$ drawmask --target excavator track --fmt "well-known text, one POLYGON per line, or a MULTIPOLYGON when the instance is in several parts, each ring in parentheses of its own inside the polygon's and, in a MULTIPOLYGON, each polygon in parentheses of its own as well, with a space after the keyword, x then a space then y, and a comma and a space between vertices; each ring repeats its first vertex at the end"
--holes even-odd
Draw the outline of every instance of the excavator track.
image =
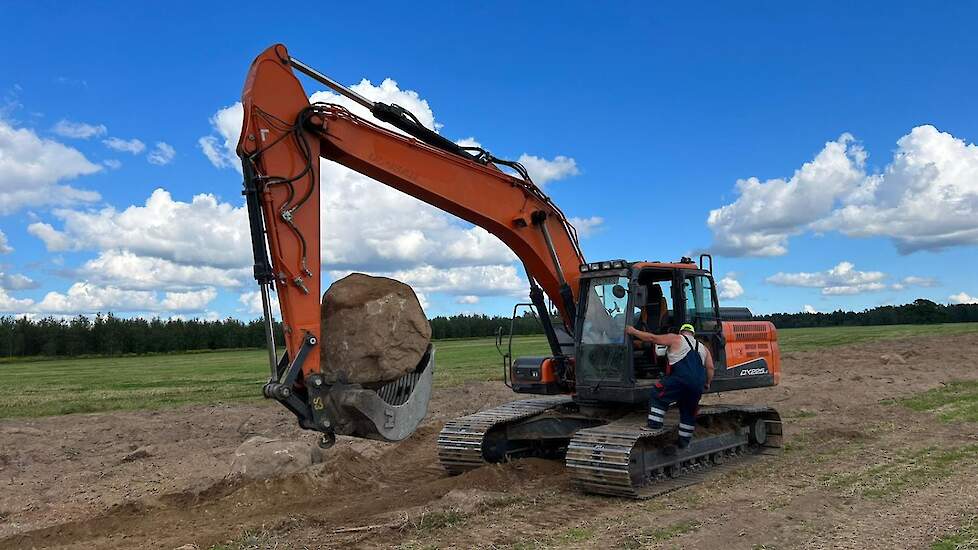
POLYGON ((572 398, 568 396, 559 396, 516 401, 449 421, 440 432, 438 439, 438 452, 441 465, 451 474, 458 474, 488 464, 483 451, 483 444, 486 434, 492 429, 507 423, 519 421, 572 402, 572 398))
POLYGON ((641 499, 654 497, 701 481, 708 476, 720 471, 744 465, 744 459, 760 454, 777 453, 781 446, 782 436, 780 415, 771 408, 759 406, 712 406, 701 409, 698 415, 697 434, 687 449, 675 450, 675 421, 656 431, 643 430, 645 415, 631 415, 605 425, 579 430, 569 444, 566 456, 566 464, 577 484, 586 492, 641 499))

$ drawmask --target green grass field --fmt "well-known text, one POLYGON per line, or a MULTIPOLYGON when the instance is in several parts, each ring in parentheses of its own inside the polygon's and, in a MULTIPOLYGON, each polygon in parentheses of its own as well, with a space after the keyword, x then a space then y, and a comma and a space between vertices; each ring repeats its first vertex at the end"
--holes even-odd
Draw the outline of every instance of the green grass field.
POLYGON ((778 331, 782 352, 810 350, 840 345, 845 345, 878 340, 890 340, 938 335, 952 335, 978 332, 978 323, 957 323, 959 324, 874 326, 783 329, 778 331))
MULTIPOLYGON (((266 354, 261 350, 251 350, 112 358, 97 358, 12 362, 0 363, 0 418, 42 416, 100 411, 153 409, 187 404, 247 401, 261 402, 260 392, 267 373, 266 354)), ((779 330, 782 352, 808 350, 880 339, 894 339, 939 334, 958 334, 978 331, 977 324, 798 329, 779 330)), ((501 376, 502 364, 492 339, 436 341, 436 387, 447 387, 470 381, 498 380, 501 376)), ((547 344, 542 336, 514 338, 514 356, 547 354, 547 344)))

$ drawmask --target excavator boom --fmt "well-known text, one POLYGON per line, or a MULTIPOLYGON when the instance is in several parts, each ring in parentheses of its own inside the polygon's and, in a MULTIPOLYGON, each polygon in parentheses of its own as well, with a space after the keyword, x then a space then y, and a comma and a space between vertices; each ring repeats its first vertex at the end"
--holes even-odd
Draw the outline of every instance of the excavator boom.
POLYGON ((283 45, 274 45, 257 57, 250 69, 242 97, 244 119, 236 153, 242 160, 255 260, 254 273, 262 292, 270 353, 271 375, 264 394, 280 400, 297 415, 304 426, 326 432, 337 424, 336 407, 329 407, 331 387, 314 388, 312 383, 321 383, 320 342, 321 251, 319 157, 334 161, 487 230, 508 246, 524 264, 531 287, 530 292, 555 353, 560 350, 543 297, 545 292, 562 317, 566 332, 573 333, 581 264, 585 261, 572 226, 557 206, 535 185, 521 165, 494 157, 486 151, 461 147, 424 126, 410 113, 399 106, 370 101, 290 56, 283 45), (338 104, 311 103, 292 69, 305 74, 370 110, 374 117, 404 132, 392 131, 356 115, 338 104), (278 295, 285 334, 286 351, 280 361, 274 349, 269 292, 273 287, 278 295), (509 166, 517 175, 504 172, 500 166, 509 166))

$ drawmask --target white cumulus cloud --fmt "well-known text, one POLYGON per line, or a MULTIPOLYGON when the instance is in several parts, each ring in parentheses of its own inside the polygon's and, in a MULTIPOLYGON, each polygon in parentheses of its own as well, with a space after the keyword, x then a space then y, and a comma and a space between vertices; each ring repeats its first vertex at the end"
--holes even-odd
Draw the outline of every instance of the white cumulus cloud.
POLYGON ((86 262, 78 271, 86 280, 125 289, 139 289, 146 290, 163 289, 170 290, 191 289, 203 287, 240 287, 251 275, 251 270, 245 268, 227 269, 203 265, 180 264, 173 261, 151 256, 140 256, 128 250, 107 250, 100 253, 97 257, 86 262))
POLYGON ((908 286, 934 287, 940 283, 934 278, 930 277, 908 276, 901 279, 901 284, 908 286))
MULTIPOLYGON (((245 312, 253 315, 260 316, 263 314, 263 309, 260 290, 252 290, 241 293, 238 301, 244 305, 245 312)), ((278 317, 280 312, 280 305, 276 294, 272 291, 269 296, 270 300, 271 309, 274 317, 278 317)))
POLYGON ((953 304, 978 304, 978 297, 972 296, 964 292, 960 292, 960 293, 949 296, 949 301, 953 304))
POLYGON ((52 140, 40 138, 30 129, 14 127, 4 120, 0 120, 0 215, 9 214, 24 207, 66 206, 97 201, 101 198, 97 192, 78 189, 61 183, 64 181, 99 172, 103 167, 91 162, 79 151, 52 140))
POLYGON ((0 229, 0 254, 5 254, 13 252, 14 250, 9 244, 8 238, 4 232, 0 229))
POLYGON ((866 157, 865 153, 850 134, 844 134, 837 140, 828 142, 814 160, 805 164, 788 179, 779 178, 763 181, 753 177, 736 181, 736 189, 739 196, 735 202, 710 212, 707 223, 714 235, 712 250, 716 253, 728 255, 774 256, 786 254, 788 237, 799 233, 808 225, 831 213, 840 196, 855 189, 865 176, 863 168, 866 157))
POLYGON ((480 299, 479 296, 473 295, 464 295, 456 298, 456 303, 461 304, 470 305, 479 303, 480 299))
POLYGON ((726 275, 718 281, 719 293, 719 298, 726 300, 736 299, 744 294, 744 290, 740 282, 736 278, 736 274, 731 273, 726 275))
POLYGON ((882 173, 867 178, 856 192, 856 198, 813 227, 818 230, 836 230, 853 237, 883 236, 891 239, 900 253, 909 253, 919 250, 938 250, 953 246, 978 244, 978 226, 974 223, 978 214, 978 147, 928 125, 917 127, 898 140, 893 159, 882 173))
POLYGON ((579 237, 588 237, 601 230, 604 220, 602 217, 598 216, 584 217, 572 217, 568 219, 570 223, 576 230, 579 237))
POLYGON ((175 149, 170 145, 164 142, 157 142, 154 147, 147 155, 147 161, 151 164, 161 166, 166 165, 173 161, 176 155, 175 149))
POLYGON ((8 274, 0 271, 0 288, 8 290, 23 290, 36 288, 40 285, 31 278, 21 274, 8 274))
POLYGON ((819 312, 812 306, 808 304, 805 304, 803 308, 803 312, 810 314, 815 314, 819 312))
POLYGON ((217 295, 217 291, 213 288, 206 288, 198 290, 181 292, 166 292, 164 298, 160 303, 160 308, 170 312, 188 312, 203 311, 209 303, 215 299, 217 295))
POLYGON ((99 137, 107 133, 107 129, 105 125, 94 125, 81 122, 74 122, 64 119, 56 123, 52 130, 56 134, 63 137, 77 139, 89 139, 93 137, 99 137))
POLYGON ((13 298, 0 288, 0 312, 33 315, 67 315, 104 313, 109 312, 127 312, 144 314, 202 312, 216 296, 216 290, 211 288, 182 292, 165 292, 161 298, 158 292, 146 290, 131 290, 110 286, 103 286, 83 281, 72 284, 66 292, 49 292, 39 301, 13 298))
POLYGON ((25 313, 27 309, 33 306, 34 304, 33 300, 27 299, 19 299, 10 295, 4 288, 0 287, 0 313, 25 313))
POLYGON ((867 154, 849 133, 827 144, 811 162, 805 163, 791 178, 762 181, 752 178, 737 181, 738 198, 732 203, 711 211, 707 223, 714 235, 714 252, 734 256, 775 256, 787 253, 789 237, 807 232, 837 231, 850 237, 885 237, 893 242, 900 253, 978 244, 978 228, 973 221, 978 215, 978 147, 929 125, 917 126, 899 140, 892 159, 881 172, 868 172, 866 166, 867 154))
POLYGON ((239 135, 243 118, 243 107, 239 101, 229 106, 218 110, 210 119, 211 127, 220 137, 212 135, 199 138, 198 143, 205 155, 216 168, 232 167, 240 173, 241 169, 240 162, 235 152, 236 145, 239 135))
POLYGON ((543 187, 549 182, 558 180, 577 175, 580 173, 574 159, 562 155, 558 155, 551 160, 523 153, 518 160, 526 169, 534 183, 538 186, 543 187))
POLYGON ((143 205, 133 205, 121 211, 109 207, 96 211, 55 210, 54 215, 62 221, 63 229, 56 229, 48 223, 38 222, 28 225, 28 231, 44 241, 49 251, 86 250, 126 250, 136 255, 159 258, 180 264, 229 268, 240 268, 248 265, 251 253, 246 211, 244 207, 221 202, 212 194, 196 194, 190 202, 175 201, 169 192, 157 188, 143 205))
POLYGON ((142 141, 138 139, 125 140, 117 137, 110 137, 110 138, 103 140, 103 144, 110 149, 117 151, 129 153, 134 155, 142 153, 146 147, 142 141))
POLYGON ((888 278, 887 274, 877 271, 859 271, 855 269, 855 265, 850 262, 843 261, 828 270, 819 272, 777 273, 767 278, 767 282, 780 286, 818 288, 823 295, 851 295, 884 290, 888 288, 884 281, 888 278))
MULTIPOLYGON (((501 295, 516 296, 525 294, 529 286, 518 273, 514 265, 507 264, 449 268, 439 268, 429 265, 423 265, 414 268, 387 272, 379 271, 370 274, 396 279, 410 285, 417 293, 443 293, 458 296, 474 295, 479 296, 501 295)), ((347 276, 352 270, 329 271, 330 277, 334 280, 347 276)))

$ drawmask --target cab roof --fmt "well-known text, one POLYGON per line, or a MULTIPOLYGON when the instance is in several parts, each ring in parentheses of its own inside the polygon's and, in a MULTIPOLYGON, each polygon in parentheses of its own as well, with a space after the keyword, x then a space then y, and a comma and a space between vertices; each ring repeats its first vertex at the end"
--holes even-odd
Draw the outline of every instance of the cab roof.
POLYGON ((635 262, 631 265, 633 269, 664 269, 668 270, 675 269, 699 269, 699 266, 693 262, 686 263, 676 262, 652 262, 644 261, 642 262, 635 262))

